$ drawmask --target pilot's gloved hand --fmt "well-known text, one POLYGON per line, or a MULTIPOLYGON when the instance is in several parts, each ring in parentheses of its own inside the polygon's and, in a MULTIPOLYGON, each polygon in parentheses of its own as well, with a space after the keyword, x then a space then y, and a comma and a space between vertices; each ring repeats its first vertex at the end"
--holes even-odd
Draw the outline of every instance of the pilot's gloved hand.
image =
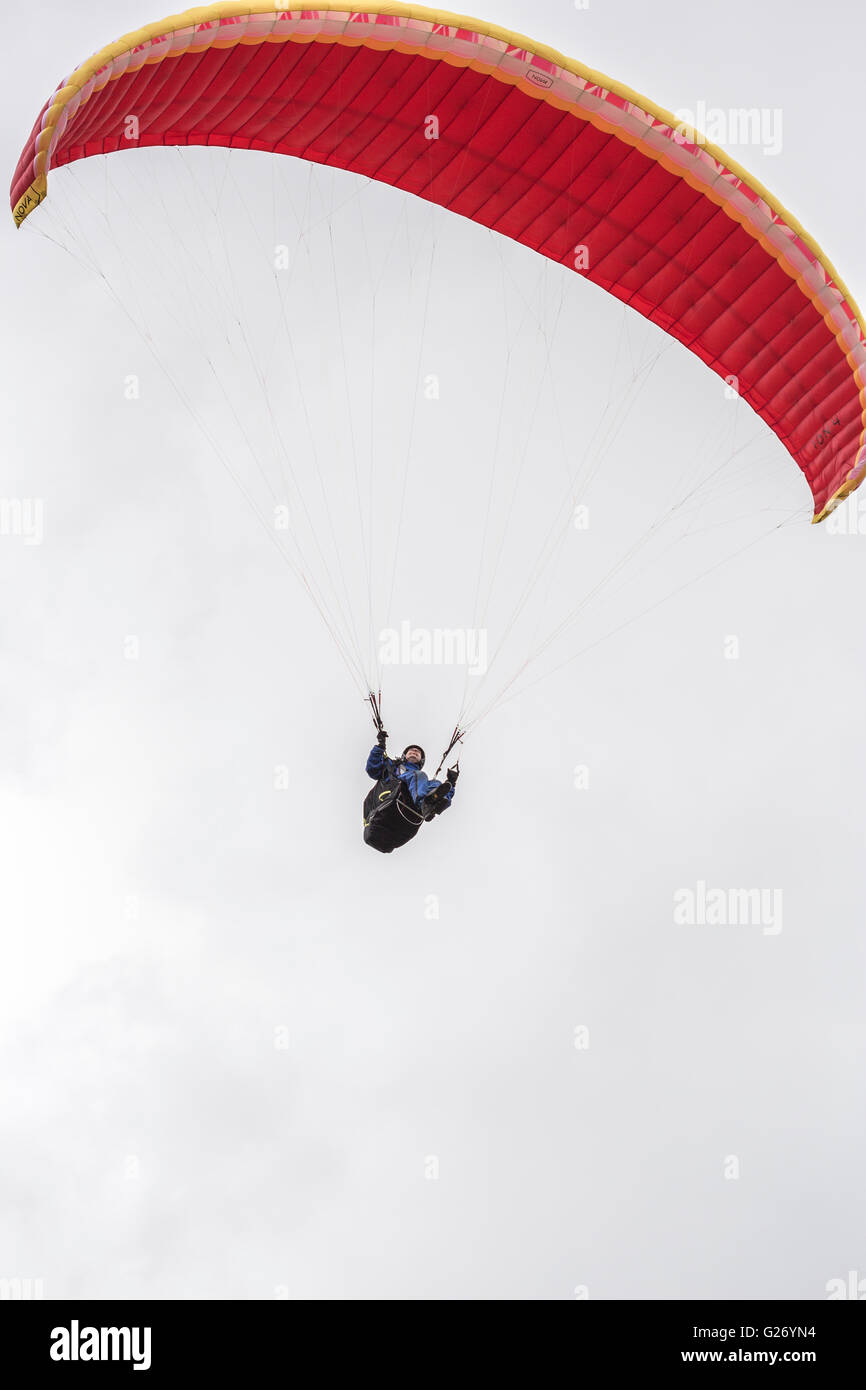
POLYGON ((383 729, 381 729, 378 734, 377 739, 377 746, 383 750, 385 749, 388 736, 387 732, 383 729))
POLYGON ((459 776, 459 767, 455 766, 455 767, 447 769, 447 779, 453 789, 459 776))

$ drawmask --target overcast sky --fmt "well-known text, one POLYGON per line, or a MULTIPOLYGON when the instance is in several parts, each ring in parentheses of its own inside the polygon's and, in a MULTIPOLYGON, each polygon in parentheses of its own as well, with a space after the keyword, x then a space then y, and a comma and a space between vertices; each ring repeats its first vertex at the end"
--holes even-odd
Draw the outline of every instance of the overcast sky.
MULTIPOLYGON (((0 1278, 41 1280, 46 1297, 299 1298, 824 1298, 829 1280, 864 1276, 864 984, 862 602, 866 536, 810 527, 809 492, 784 450, 743 404, 723 401, 718 378, 590 286, 513 247, 491 254, 491 234, 344 177, 319 181, 286 160, 284 191, 302 209, 306 261, 291 252, 306 409, 337 490, 334 525, 353 597, 366 582, 351 510, 351 452, 326 358, 339 307, 352 387, 371 412, 356 428, 375 456, 389 548, 404 458, 412 461, 392 618, 447 628, 470 624, 490 448, 505 357, 538 396, 521 493, 503 485, 498 504, 516 503, 490 617, 491 644, 562 496, 565 462, 644 363, 654 374, 601 461, 591 529, 591 563, 603 563, 678 480, 743 447, 697 514, 697 541, 665 546, 537 668, 543 678, 480 722, 467 741, 455 806, 398 854, 377 856, 360 839, 371 719, 319 617, 177 395, 178 382, 206 415, 214 389, 166 322, 167 376, 95 276, 38 232, 75 213, 78 254, 90 243, 87 194, 111 160, 55 174, 49 201, 20 233, 3 223, 2 498, 42 502, 42 543, 0 535, 0 797, 3 963, 0 979, 0 1278), (742 926, 677 923, 675 902, 699 886, 765 891, 765 920, 742 926), (380 339, 362 379, 369 303, 339 252, 362 228, 371 245, 380 339), (442 389, 432 404, 406 385, 433 373, 442 389), (406 250, 383 255, 399 226, 406 250), (557 324, 549 376, 544 345, 557 324)), ((862 304, 866 299, 862 209, 862 13, 846 4, 729 3, 710 32, 674 4, 500 0, 483 15, 554 46, 670 108, 761 106, 782 111, 782 150, 731 149, 817 239, 862 304)), ((45 3, 10 23, 2 144, 10 173, 41 104, 63 74, 113 37, 159 16, 135 0, 45 3)), ((393 748, 420 738, 432 770, 456 716, 464 673, 409 667, 387 673, 383 698, 393 748)), ((573 529, 508 660, 572 607, 573 529)), ((526 425, 528 405, 512 381, 501 421, 506 442, 526 425)), ((178 156, 151 152, 141 178, 178 178, 178 156)), ((195 167, 203 184, 245 155, 208 152, 195 167)), ((232 463, 244 468, 226 409, 213 425, 232 463)), ((287 370, 283 422, 294 431, 299 403, 287 370)), ((140 311, 160 321, 157 290, 140 311)))

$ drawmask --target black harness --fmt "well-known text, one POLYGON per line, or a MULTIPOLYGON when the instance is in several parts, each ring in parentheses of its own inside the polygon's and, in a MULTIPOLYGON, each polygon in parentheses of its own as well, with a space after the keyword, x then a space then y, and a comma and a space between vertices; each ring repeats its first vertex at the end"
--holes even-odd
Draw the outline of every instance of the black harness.
POLYGON ((425 816, 414 806, 407 784, 395 774, 387 771, 364 799, 364 839, 367 844, 383 853, 389 853, 406 843, 417 834, 425 816))

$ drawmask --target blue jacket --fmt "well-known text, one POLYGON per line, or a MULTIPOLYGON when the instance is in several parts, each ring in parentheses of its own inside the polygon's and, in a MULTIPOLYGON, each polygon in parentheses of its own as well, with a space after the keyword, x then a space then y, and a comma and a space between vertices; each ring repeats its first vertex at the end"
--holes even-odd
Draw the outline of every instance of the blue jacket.
MULTIPOLYGON (((366 772, 375 781, 388 777, 397 777, 405 783, 415 805, 426 795, 442 785, 440 781, 433 779, 428 779, 422 770, 413 765, 387 757, 382 749, 375 745, 369 754, 366 765, 366 772)), ((449 806, 455 790, 450 786, 444 799, 449 806)))

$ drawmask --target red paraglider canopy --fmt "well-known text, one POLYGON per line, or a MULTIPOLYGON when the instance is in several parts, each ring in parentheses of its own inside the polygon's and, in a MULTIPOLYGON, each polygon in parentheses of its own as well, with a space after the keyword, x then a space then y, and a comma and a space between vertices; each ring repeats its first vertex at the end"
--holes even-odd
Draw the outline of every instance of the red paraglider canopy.
POLYGON ((187 12, 125 36, 76 69, 43 108, 17 166, 10 199, 19 226, 46 195, 48 170, 91 155, 143 146, 213 144, 272 152, 337 166, 392 185, 481 223, 584 275, 665 329, 733 385, 775 432, 802 470, 813 494, 816 521, 858 486, 866 471, 866 336, 858 308, 826 257, 789 214, 730 158, 641 96, 539 44, 491 25, 407 4, 380 4, 375 11, 358 13, 326 3, 308 11, 225 3, 187 12))

